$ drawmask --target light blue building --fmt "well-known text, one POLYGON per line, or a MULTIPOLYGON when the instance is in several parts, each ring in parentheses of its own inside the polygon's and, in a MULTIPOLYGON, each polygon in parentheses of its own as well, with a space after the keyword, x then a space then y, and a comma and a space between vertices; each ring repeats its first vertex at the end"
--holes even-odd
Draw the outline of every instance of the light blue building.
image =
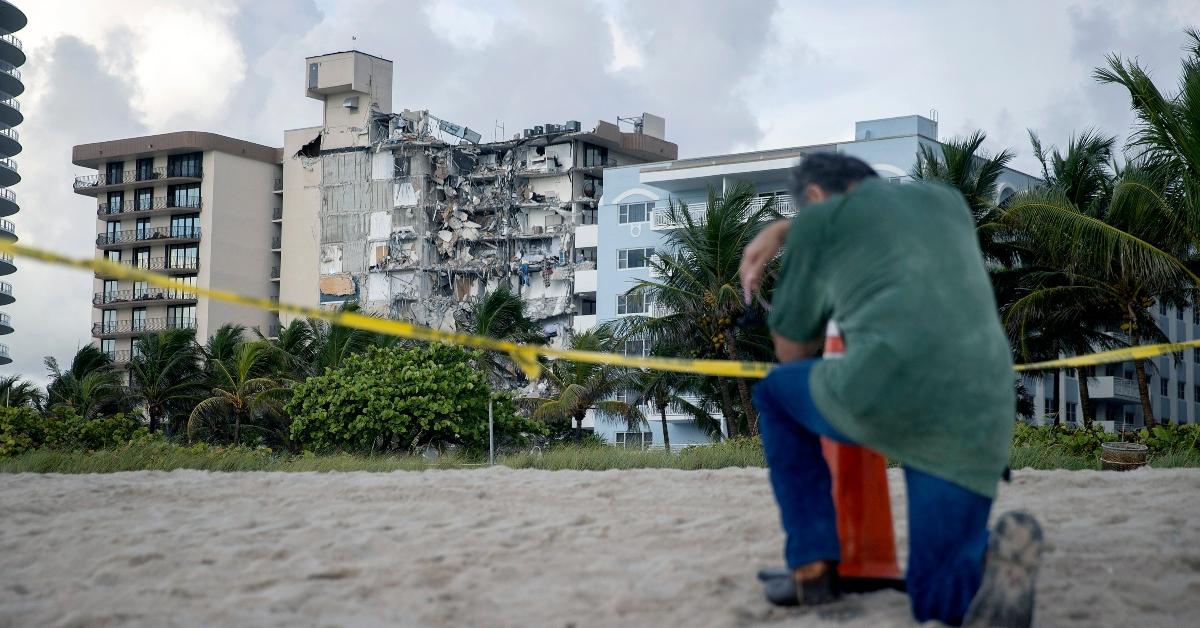
MULTIPOLYGON (((605 169, 602 196, 598 205, 597 224, 576 228, 576 255, 595 261, 595 270, 577 271, 575 286, 575 330, 582 330, 625 315, 653 313, 653 305, 623 294, 639 279, 649 278, 648 260, 663 243, 666 232, 677 227, 668 216, 669 204, 688 203, 689 211, 704 212, 710 187, 722 192, 741 180, 753 183, 762 202, 774 196, 777 209, 786 214, 795 211, 788 190, 789 170, 808 154, 834 151, 862 158, 883 177, 900 183, 908 179, 920 145, 938 144, 937 122, 918 115, 857 122, 853 141, 678 160, 605 169)), ((595 422, 595 432, 618 444, 642 443, 653 447, 662 445, 661 423, 648 411, 649 425, 643 433, 627 433, 625 426, 595 422)), ((681 416, 668 417, 671 446, 705 443, 709 440, 681 416)), ((1009 169, 1001 178, 998 195, 1002 198, 1039 181, 1034 177, 1009 169)), ((648 348, 638 340, 625 348, 628 353, 648 352, 648 348)))

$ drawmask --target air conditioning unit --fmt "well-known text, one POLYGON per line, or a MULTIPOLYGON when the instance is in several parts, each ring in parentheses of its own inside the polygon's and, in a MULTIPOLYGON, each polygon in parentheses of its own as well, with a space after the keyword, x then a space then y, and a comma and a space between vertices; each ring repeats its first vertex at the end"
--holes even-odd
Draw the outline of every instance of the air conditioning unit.
POLYGON ((359 96, 354 96, 345 98, 343 102, 343 107, 352 110, 357 110, 359 106, 359 96))
POLYGON ((579 132, 581 129, 581 122, 573 120, 568 120, 564 126, 564 130, 570 132, 579 132))

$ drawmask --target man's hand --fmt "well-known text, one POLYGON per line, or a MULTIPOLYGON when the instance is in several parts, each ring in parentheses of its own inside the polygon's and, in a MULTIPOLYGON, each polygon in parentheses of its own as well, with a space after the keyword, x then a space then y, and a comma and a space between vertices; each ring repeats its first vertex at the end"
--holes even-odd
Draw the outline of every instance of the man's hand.
POLYGON ((743 254, 739 269, 739 275, 743 289, 745 305, 750 305, 752 297, 758 290, 762 281, 765 267, 779 252, 782 247, 791 224, 791 220, 778 220, 764 228, 746 248, 743 254))

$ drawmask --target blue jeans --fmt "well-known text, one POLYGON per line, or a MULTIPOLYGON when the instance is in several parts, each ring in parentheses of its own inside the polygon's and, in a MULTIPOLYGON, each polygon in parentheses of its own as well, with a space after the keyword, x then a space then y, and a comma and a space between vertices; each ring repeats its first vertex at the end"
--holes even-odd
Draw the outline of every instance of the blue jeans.
MULTIPOLYGON (((809 374, 816 360, 805 360, 777 366, 755 386, 753 395, 772 487, 781 512, 782 524, 786 535, 785 558, 789 569, 820 560, 840 560, 840 551, 830 472, 821 451, 820 436, 850 443, 832 427, 815 406, 809 390, 809 374)), ((950 625, 960 625, 970 603, 981 583, 988 533, 986 528, 992 500, 946 481, 906 466, 905 475, 908 496, 909 556, 906 581, 913 614, 919 622, 935 619, 950 625)))

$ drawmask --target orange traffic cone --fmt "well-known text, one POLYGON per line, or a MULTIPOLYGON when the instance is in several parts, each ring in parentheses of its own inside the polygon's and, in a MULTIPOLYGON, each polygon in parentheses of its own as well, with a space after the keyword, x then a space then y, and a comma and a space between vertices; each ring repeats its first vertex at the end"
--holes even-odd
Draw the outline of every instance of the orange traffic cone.
MULTIPOLYGON (((843 444, 827 438, 822 438, 822 449, 832 476, 832 486, 842 553, 838 570, 841 577, 888 580, 900 579, 901 575, 896 555, 885 459, 880 454, 859 446, 843 444)), ((825 358, 836 358, 844 354, 845 344, 835 323, 831 321, 827 327, 824 354, 825 358)))

